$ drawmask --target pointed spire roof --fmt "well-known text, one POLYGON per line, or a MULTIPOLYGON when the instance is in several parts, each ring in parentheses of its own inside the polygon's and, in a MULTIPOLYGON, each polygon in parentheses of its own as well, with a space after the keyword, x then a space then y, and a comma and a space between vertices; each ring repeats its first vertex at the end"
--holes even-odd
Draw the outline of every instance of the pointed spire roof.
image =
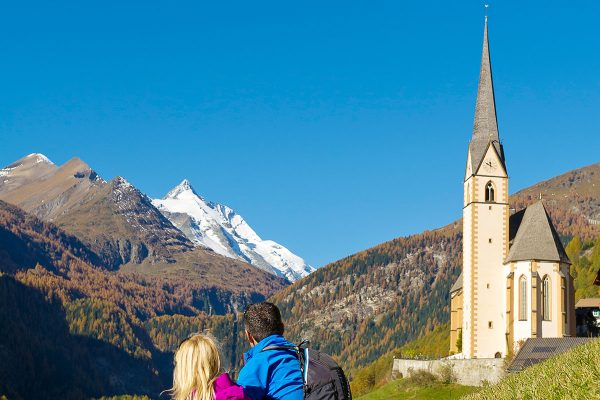
POLYGON ((504 156, 502 146, 499 140, 498 126, 496 112, 490 56, 488 37, 488 33, 487 16, 485 16, 484 32, 482 56, 474 122, 473 134, 470 144, 472 171, 476 172, 487 150, 491 141, 502 162, 504 165, 504 156))
POLYGON ((498 129, 495 107, 495 102, 492 77, 488 37, 487 16, 484 25, 484 32, 482 56, 480 72, 480 77, 476 105, 473 135, 473 139, 499 140, 498 129))
MULTIPOLYGON (((542 202, 538 202, 528 207, 522 216, 517 232, 505 263, 519 261, 532 260, 571 263, 550 218, 542 202)), ((511 220, 511 223, 516 222, 511 220)))

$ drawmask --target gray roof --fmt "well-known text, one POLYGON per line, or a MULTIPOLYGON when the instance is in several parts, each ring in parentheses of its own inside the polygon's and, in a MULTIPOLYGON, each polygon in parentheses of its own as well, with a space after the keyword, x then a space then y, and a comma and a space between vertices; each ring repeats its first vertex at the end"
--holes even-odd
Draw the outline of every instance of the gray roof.
POLYGON ((461 273, 451 288, 450 293, 453 293, 463 288, 463 276, 462 271, 461 273))
POLYGON ((600 298, 585 298, 581 299, 576 303, 575 308, 600 308, 600 298))
POLYGON ((527 340, 507 369, 510 372, 517 372, 568 350, 576 346, 584 344, 590 340, 595 340, 591 338, 564 337, 566 338, 531 338, 527 340))
POLYGON ((526 209, 523 209, 517 212, 516 212, 509 217, 509 244, 512 246, 513 243, 524 216, 526 209))
MULTIPOLYGON (((538 202, 526 208, 519 225, 507 258, 504 263, 526 260, 553 261, 571 263, 550 218, 542 202, 538 202)), ((512 217, 511 222, 517 223, 518 217, 512 217)), ((510 231, 516 230, 511 227, 510 231)))
POLYGON ((473 173, 476 172, 484 157, 490 143, 493 145, 506 171, 502 145, 500 144, 498 130, 492 75, 490 56, 488 40, 487 18, 486 16, 484 28, 484 35, 482 57, 474 123, 473 133, 469 148, 471 155, 471 165, 473 173))

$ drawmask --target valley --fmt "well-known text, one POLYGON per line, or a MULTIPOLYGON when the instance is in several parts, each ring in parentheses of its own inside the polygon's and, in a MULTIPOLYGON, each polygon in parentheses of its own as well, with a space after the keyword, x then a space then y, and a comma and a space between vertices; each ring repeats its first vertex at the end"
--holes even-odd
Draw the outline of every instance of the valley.
MULTIPOLYGON (((0 280, 3 287, 0 305, 0 321, 5 328, 0 337, 0 351, 9 362, 0 367, 0 392, 12 399, 22 399, 24 391, 43 391, 43 383, 56 380, 69 383, 70 390, 65 397, 135 394, 154 396, 169 385, 172 353, 182 338, 193 332, 209 330, 220 340, 226 364, 237 368, 241 352, 246 348, 238 315, 249 303, 271 299, 281 308, 290 340, 311 339, 313 346, 334 356, 359 385, 365 375, 369 381, 383 377, 381 366, 364 368, 397 352, 420 352, 424 346, 439 349, 446 336, 402 350, 404 344, 442 330, 449 320, 448 291, 460 272, 462 237, 460 220, 442 228, 386 242, 322 267, 290 285, 285 272, 267 271, 245 262, 243 257, 227 257, 184 233, 190 217, 177 218, 120 176, 106 182, 79 160, 57 167, 35 154, 0 170, 0 280), (40 375, 40 385, 29 388, 20 376, 40 375), (29 354, 28 361, 15 368, 19 354, 29 354), (41 326, 53 325, 46 340, 41 326), (86 365, 82 370, 68 369, 65 365, 86 365)), ((600 226, 594 223, 600 211, 600 163, 534 185, 511 196, 511 206, 517 210, 542 196, 565 244, 577 235, 582 241, 576 252, 587 255, 585 246, 598 235, 600 226)), ((576 283, 581 294, 588 293, 589 266, 576 264, 572 272, 581 277, 576 283)), ((211 210, 224 209, 214 203, 205 202, 211 210)), ((189 193, 200 199, 188 183, 189 193)))

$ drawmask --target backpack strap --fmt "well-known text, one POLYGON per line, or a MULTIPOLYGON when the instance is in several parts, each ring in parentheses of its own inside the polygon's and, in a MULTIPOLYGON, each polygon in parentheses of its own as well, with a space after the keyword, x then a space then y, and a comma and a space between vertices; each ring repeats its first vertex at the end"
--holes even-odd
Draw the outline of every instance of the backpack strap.
POLYGON ((302 354, 304 363, 304 368, 302 368, 303 376, 304 381, 307 386, 308 383, 308 377, 309 365, 310 359, 308 350, 310 345, 310 341, 305 339, 297 346, 302 354))
POLYGON ((267 346, 261 350, 261 352, 277 350, 289 350, 294 351, 299 361, 302 377, 304 382, 304 386, 307 387, 308 383, 309 358, 309 354, 308 350, 310 343, 308 340, 304 340, 298 345, 292 345, 288 346, 276 345, 267 346))
POLYGON ((267 346, 262 349, 261 352, 276 350, 292 350, 296 352, 300 351, 300 350, 298 346, 286 346, 274 345, 270 345, 272 346, 267 346))

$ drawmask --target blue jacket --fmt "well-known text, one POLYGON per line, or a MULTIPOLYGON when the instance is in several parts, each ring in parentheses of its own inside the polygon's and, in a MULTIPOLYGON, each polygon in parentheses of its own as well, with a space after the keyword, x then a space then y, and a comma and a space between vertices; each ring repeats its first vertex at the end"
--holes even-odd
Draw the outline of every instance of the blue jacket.
POLYGON ((270 350, 262 352, 265 347, 273 345, 284 346, 292 345, 281 335, 271 335, 258 343, 244 354, 245 365, 240 372, 237 383, 244 387, 244 393, 253 400, 260 400, 264 399, 273 400, 281 399, 290 400, 304 400, 303 385, 303 379, 297 354, 290 350, 270 350))

